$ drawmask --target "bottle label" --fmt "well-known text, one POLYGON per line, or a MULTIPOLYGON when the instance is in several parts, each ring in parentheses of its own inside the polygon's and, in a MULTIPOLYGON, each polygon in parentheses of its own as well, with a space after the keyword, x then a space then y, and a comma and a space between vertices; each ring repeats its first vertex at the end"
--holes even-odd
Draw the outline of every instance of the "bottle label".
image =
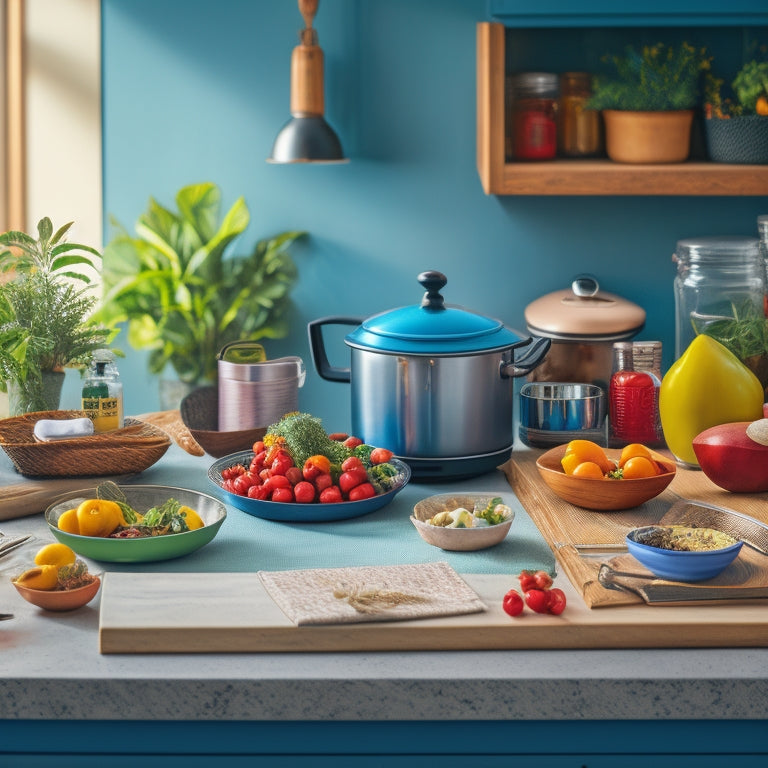
POLYGON ((120 425, 120 402, 118 398, 114 397, 86 397, 82 397, 81 408, 94 423, 94 428, 96 432, 104 432, 118 429, 120 425))

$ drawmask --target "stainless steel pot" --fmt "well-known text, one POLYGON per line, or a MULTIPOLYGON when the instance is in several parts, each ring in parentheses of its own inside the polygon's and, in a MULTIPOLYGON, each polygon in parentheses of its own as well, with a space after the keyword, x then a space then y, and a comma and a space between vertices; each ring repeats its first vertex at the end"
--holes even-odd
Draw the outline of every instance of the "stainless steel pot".
POLYGON ((551 348, 544 363, 529 375, 529 381, 586 383, 600 386, 606 393, 612 370, 614 341, 629 340, 643 329, 647 313, 639 306, 614 294, 601 291, 597 280, 592 275, 580 275, 575 278, 570 287, 546 295, 529 304, 525 311, 525 318, 529 332, 552 339, 551 348))
POLYGON ((489 471, 510 456, 513 440, 513 378, 527 374, 542 361, 550 345, 549 339, 522 338, 498 321, 446 304, 440 291, 448 281, 442 273, 431 271, 420 274, 418 280, 426 290, 421 304, 389 311, 364 320, 346 317, 327 317, 309 323, 309 337, 314 365, 320 376, 331 381, 351 382, 352 431, 367 443, 387 447, 409 464, 415 477, 463 477, 489 471), (351 348, 349 369, 330 366, 321 329, 330 324, 356 325, 356 329, 345 336, 345 343, 351 348), (516 358, 516 350, 526 346, 525 354, 516 358))

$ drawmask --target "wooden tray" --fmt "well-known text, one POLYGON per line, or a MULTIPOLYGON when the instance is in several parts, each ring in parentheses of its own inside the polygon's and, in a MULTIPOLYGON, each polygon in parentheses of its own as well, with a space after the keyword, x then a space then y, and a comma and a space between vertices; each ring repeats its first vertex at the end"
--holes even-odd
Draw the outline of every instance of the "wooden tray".
POLYGON ((99 635, 100 653, 318 652, 432 650, 436 651, 543 648, 552 649, 686 647, 735 647, 768 646, 768 611, 764 605, 730 605, 656 608, 644 604, 618 607, 610 611, 591 611, 564 576, 555 581, 566 593, 569 605, 561 616, 538 615, 527 611, 522 617, 512 619, 501 610, 502 596, 517 580, 509 575, 461 575, 488 607, 487 612, 444 618, 353 624, 295 626, 282 612, 261 585, 258 573, 155 573, 109 572, 104 575, 101 598, 99 635))

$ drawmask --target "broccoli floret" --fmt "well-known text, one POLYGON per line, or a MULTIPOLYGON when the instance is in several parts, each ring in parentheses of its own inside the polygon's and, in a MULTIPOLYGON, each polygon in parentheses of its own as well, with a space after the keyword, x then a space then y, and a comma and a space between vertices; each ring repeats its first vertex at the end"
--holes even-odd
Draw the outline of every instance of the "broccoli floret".
POLYGON ((398 477, 398 470, 390 463, 383 463, 374 465, 367 470, 369 480, 376 491, 377 495, 389 491, 396 485, 398 477))
POLYGON ((340 464, 351 455, 352 451, 342 443, 331 439, 325 431, 319 418, 303 413, 296 412, 285 415, 279 422, 269 427, 265 439, 265 443, 270 435, 281 437, 285 439, 287 449, 296 466, 302 467, 309 457, 315 455, 323 455, 328 457, 332 464, 340 464))
POLYGON ((372 464, 370 457, 375 447, 364 443, 357 446, 353 449, 353 455, 360 459, 363 464, 368 469, 372 464))

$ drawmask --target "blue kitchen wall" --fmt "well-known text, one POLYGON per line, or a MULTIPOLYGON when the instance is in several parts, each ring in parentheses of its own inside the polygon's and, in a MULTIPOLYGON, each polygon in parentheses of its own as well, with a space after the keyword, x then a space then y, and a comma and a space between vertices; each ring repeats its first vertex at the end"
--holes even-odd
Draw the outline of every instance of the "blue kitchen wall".
MULTIPOLYGON (((501 319, 510 326, 524 329, 524 306, 543 294, 567 286, 578 272, 594 272, 603 287, 645 306, 649 316, 642 338, 663 340, 667 366, 674 347, 673 250, 679 238, 721 234, 756 235, 756 216, 768 212, 766 198, 670 197, 496 197, 483 194, 475 167, 475 24, 487 18, 487 0, 322 0, 315 24, 326 59, 326 117, 339 133, 352 163, 339 166, 274 166, 265 162, 275 135, 288 116, 290 54, 302 24, 295 0, 103 0, 104 213, 131 227, 151 196, 170 206, 179 186, 208 179, 222 186, 226 206, 243 194, 253 218, 237 247, 245 252, 262 236, 288 229, 305 229, 312 237, 294 252, 301 276, 293 294, 292 331, 287 339, 266 344, 269 355, 298 354, 306 360, 308 375, 299 406, 321 417, 329 430, 349 430, 349 386, 321 381, 312 369, 305 330, 308 320, 328 315, 364 316, 421 300, 416 275, 427 268, 447 273, 446 300, 501 319)), ((146 373, 146 355, 129 349, 122 333, 117 342, 129 355, 120 363, 128 415, 159 408, 157 381, 146 373)), ((347 349, 334 337, 331 352, 337 365, 347 363, 347 349)))

